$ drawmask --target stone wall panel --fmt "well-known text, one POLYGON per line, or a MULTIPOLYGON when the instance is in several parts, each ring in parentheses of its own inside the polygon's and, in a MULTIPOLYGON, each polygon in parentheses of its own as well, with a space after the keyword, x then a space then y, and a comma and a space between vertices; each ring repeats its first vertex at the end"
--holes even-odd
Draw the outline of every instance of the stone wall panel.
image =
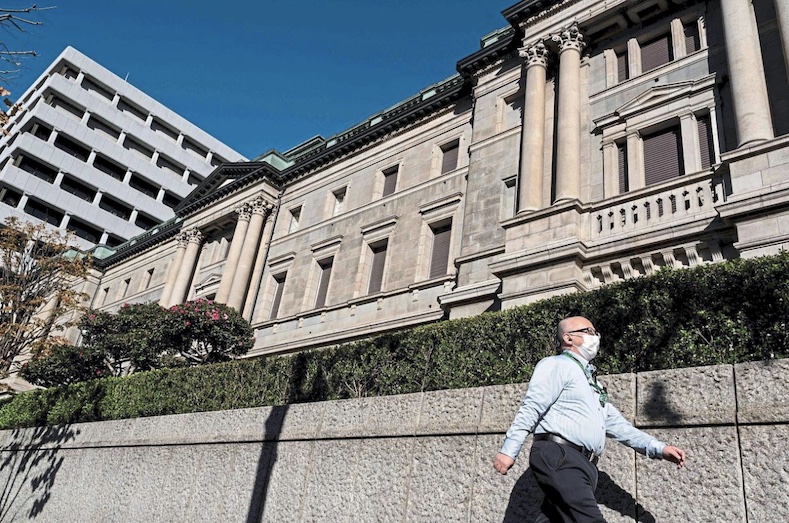
POLYGON ((737 392, 738 422, 743 423, 774 422, 785 421, 789 418, 789 359, 739 364, 735 366, 735 373, 737 392))
POLYGON ((747 514, 749 523, 764 523, 782 521, 789 521, 789 459, 789 427, 785 424, 780 425, 748 426, 740 428, 745 494, 747 501, 747 514))

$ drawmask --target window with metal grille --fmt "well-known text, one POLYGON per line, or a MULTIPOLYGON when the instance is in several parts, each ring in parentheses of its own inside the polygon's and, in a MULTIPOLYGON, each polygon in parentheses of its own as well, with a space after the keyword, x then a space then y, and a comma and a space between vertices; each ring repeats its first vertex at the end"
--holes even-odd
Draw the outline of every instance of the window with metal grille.
POLYGON ((284 289, 287 273, 286 272, 274 276, 274 283, 275 287, 274 292, 274 298, 272 303, 271 310, 269 318, 273 320, 278 317, 280 307, 284 289))
POLYGON ((666 34, 640 45, 641 51, 642 72, 645 73, 669 62, 672 60, 672 49, 670 35, 666 34))
POLYGON ((627 147, 626 142, 617 144, 618 166, 619 184, 619 193, 623 194, 629 191, 628 168, 627 147))
POLYGON ((709 114, 697 116, 701 164, 702 169, 707 169, 715 163, 713 139, 711 123, 711 119, 709 114))
POLYGON ((431 226, 431 231, 433 236, 429 278, 435 278, 447 275, 449 256, 449 251, 451 236, 451 228, 452 226, 451 221, 447 223, 445 222, 431 226))
POLYGON ((459 139, 444 145, 440 148, 442 153, 441 174, 447 173, 456 169, 458 164, 459 143, 459 139))
POLYGON ((383 240, 371 245, 372 260, 369 284, 368 289, 368 294, 372 294, 381 292, 384 273, 387 249, 388 245, 388 240, 383 240))
POLYGON ((72 177, 68 176, 64 176, 60 185, 61 189, 72 194, 85 201, 92 202, 98 192, 91 187, 72 177))
POLYGON ((315 305, 316 308, 320 308, 325 306, 327 298, 333 263, 333 257, 326 259, 319 262, 320 270, 320 276, 317 295, 315 305))
POLYGON ((393 167, 386 169, 382 172, 383 176, 384 183, 382 197, 385 197, 394 193, 396 188, 399 169, 399 166, 393 166, 393 167))
POLYGON ((681 135, 679 126, 674 126, 643 137, 645 182, 647 186, 657 184, 684 174, 684 167, 682 161, 681 135))

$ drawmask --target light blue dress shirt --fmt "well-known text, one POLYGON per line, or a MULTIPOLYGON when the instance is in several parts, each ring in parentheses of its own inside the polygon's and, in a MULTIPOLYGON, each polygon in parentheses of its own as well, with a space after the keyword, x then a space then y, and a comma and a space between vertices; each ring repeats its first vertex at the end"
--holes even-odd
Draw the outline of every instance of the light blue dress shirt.
POLYGON ((500 452, 515 459, 519 453, 529 433, 553 433, 600 456, 604 450, 606 435, 652 458, 661 458, 665 444, 632 426, 610 402, 601 407, 598 393, 591 386, 584 369, 588 370, 588 361, 567 350, 564 355, 548 357, 540 361, 535 368, 525 396, 510 428, 507 432, 500 452))

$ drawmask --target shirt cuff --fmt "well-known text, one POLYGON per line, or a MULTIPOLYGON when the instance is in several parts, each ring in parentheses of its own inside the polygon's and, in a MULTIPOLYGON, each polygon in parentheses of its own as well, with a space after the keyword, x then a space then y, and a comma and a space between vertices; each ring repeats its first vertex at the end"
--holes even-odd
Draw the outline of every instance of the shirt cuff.
POLYGON ((516 459, 524 443, 522 443, 510 438, 505 438, 499 453, 505 454, 513 459, 516 459))
POLYGON ((654 459, 663 459, 663 450, 666 444, 654 438, 648 445, 646 449, 647 456, 654 459))

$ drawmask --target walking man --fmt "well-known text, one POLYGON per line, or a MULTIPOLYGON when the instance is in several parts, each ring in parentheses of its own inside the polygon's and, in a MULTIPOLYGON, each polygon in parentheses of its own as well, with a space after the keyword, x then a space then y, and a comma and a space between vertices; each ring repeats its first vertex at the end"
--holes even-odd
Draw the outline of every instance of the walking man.
POLYGON ((529 461, 530 468, 545 496, 537 522, 594 523, 605 522, 595 499, 595 491, 598 479, 597 460, 603 451, 607 435, 651 458, 666 459, 683 468, 685 461, 685 452, 676 447, 668 445, 633 427, 607 399, 607 393, 594 376, 594 367, 588 363, 596 356, 600 343, 600 335, 589 320, 583 317, 568 317, 559 322, 557 332, 562 354, 543 359, 536 366, 524 398, 499 452, 494 459, 494 468, 503 475, 512 467, 528 434, 535 433, 529 461))

